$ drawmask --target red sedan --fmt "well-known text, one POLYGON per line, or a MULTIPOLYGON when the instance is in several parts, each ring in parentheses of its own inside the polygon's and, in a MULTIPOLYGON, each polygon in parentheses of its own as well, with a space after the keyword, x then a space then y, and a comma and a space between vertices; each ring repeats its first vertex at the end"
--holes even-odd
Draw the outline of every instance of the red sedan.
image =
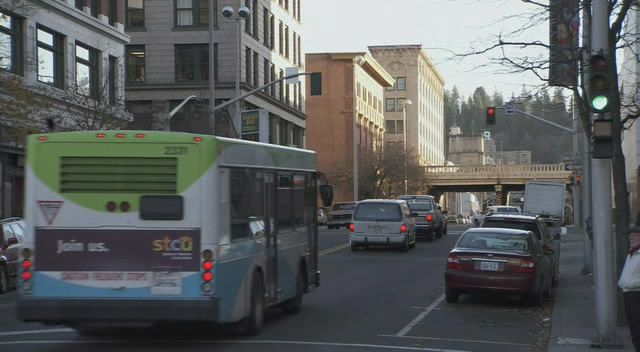
POLYGON ((446 299, 447 303, 457 303, 460 294, 482 291, 489 291, 501 293, 513 293, 520 294, 534 304, 539 306, 543 304, 544 296, 550 296, 552 281, 552 274, 551 265, 539 241, 532 232, 514 229, 496 228, 471 228, 464 233, 450 252, 447 261, 447 267, 445 275, 446 299))

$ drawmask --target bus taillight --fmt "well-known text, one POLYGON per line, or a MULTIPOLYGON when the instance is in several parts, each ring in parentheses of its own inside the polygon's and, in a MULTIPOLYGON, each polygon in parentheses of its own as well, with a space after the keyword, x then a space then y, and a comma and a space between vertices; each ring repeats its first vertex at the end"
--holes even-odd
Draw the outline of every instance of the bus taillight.
POLYGON ((24 260, 22 263, 22 267, 24 271, 28 271, 30 270, 32 266, 32 262, 28 260, 24 260))
POLYGON ((22 273, 21 277, 23 280, 24 281, 28 281, 32 279, 32 273, 30 271, 26 271, 22 273))
POLYGON ((30 259, 32 254, 32 252, 30 248, 23 248, 22 253, 23 258, 26 259, 30 259))
POLYGON ((202 252, 202 256, 205 261, 211 261, 213 258, 213 253, 210 249, 206 249, 202 252))
POLYGON ((205 261, 202 266, 205 271, 211 271, 213 268, 213 263, 210 261, 205 261))
POLYGON ((209 281, 210 283, 213 279, 213 274, 210 272, 205 272, 203 275, 203 280, 208 283, 209 281))

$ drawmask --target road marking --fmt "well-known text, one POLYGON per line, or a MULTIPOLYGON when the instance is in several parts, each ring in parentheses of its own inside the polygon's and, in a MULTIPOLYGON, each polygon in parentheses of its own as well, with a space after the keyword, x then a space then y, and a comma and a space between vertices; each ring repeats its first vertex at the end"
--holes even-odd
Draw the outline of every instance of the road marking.
POLYGON ((15 336, 21 335, 44 334, 51 333, 68 332, 72 332, 75 330, 68 328, 54 328, 52 329, 48 329, 30 330, 12 331, 4 332, 0 332, 0 336, 15 336))
POLYGON ((285 345, 294 345, 336 347, 363 348, 368 348, 388 350, 422 351, 429 352, 470 352, 472 351, 421 347, 385 345, 350 343, 322 342, 320 341, 298 341, 276 340, 70 340, 66 341, 62 340, 17 340, 15 341, 0 341, 0 345, 43 344, 117 344, 129 343, 133 342, 137 345, 145 345, 151 343, 197 344, 262 344, 285 345))
POLYGON ((444 300, 445 296, 446 295, 442 294, 426 308, 415 318, 407 325, 394 336, 399 337, 404 336, 414 327, 421 321, 438 305, 444 300))
POLYGON ((411 339, 427 340, 444 341, 456 342, 475 343, 505 345, 519 346, 530 347, 534 345, 529 344, 516 343, 496 341, 477 340, 467 339, 457 339, 445 338, 431 337, 409 336, 385 335, 378 335, 384 337, 391 337, 411 339))
POLYGON ((560 345, 591 345, 592 341, 590 339, 578 338, 562 337, 558 337, 556 342, 560 345))
POLYGON ((337 251, 341 250, 350 246, 349 242, 345 244, 339 245, 335 247, 330 248, 326 250, 319 252, 318 256, 323 256, 337 251))

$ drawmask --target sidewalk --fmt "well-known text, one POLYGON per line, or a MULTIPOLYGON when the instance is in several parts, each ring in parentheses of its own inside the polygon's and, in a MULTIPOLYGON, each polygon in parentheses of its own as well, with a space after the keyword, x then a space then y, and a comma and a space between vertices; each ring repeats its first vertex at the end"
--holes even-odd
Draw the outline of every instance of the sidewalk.
POLYGON ((583 264, 583 238, 576 228, 568 227, 568 233, 562 239, 560 270, 560 282, 555 291, 552 318, 551 336, 549 342, 548 351, 553 352, 616 351, 624 351, 635 352, 627 327, 618 327, 618 335, 623 341, 624 349, 602 349, 590 347, 592 337, 595 333, 594 293, 592 275, 582 275, 581 271, 583 264))

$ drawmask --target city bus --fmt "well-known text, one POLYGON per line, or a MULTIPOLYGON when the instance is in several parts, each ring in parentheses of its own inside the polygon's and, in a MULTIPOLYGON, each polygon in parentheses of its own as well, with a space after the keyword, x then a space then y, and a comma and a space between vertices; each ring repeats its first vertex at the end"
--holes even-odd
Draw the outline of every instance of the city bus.
POLYGON ((317 209, 318 193, 325 204, 331 202, 332 187, 319 184, 319 174, 315 169, 315 153, 307 150, 213 136, 170 132, 134 131, 83 131, 31 135, 27 143, 25 218, 27 226, 25 245, 21 252, 17 313, 20 320, 67 325, 83 333, 95 333, 100 323, 125 326, 179 321, 220 323, 243 322, 248 334, 257 335, 263 326, 265 308, 278 306, 290 313, 299 312, 303 295, 319 286, 317 209))

